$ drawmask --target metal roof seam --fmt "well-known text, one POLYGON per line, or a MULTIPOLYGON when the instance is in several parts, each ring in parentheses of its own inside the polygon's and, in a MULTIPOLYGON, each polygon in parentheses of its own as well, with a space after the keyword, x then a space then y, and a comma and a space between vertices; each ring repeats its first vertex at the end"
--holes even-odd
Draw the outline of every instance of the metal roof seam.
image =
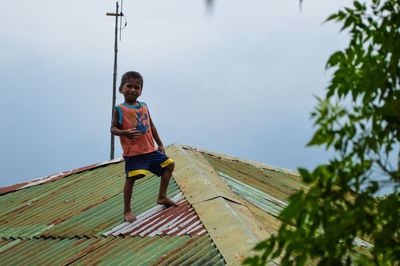
POLYGON ((210 186, 215 192, 217 194, 219 194, 219 192, 215 187, 215 186, 211 184, 208 180, 207 176, 201 171, 197 165, 184 149, 183 150, 182 146, 178 146, 178 150, 179 148, 189 162, 191 162, 192 165, 203 178, 209 182, 210 186))
MULTIPOLYGON (((221 195, 220 191, 216 188, 214 184, 210 182, 208 177, 203 172, 194 161, 192 157, 184 150, 182 146, 178 146, 178 148, 189 162, 190 162, 192 166, 200 175, 209 185, 209 187, 211 187, 215 193, 217 195, 221 196, 221 195)), ((199 201, 197 202, 193 202, 192 205, 202 202, 203 201, 199 201)), ((234 202, 236 201, 233 199, 230 200, 234 202)), ((240 204, 240 202, 236 202, 236 203, 240 204)))
POLYGON ((214 200, 220 198, 224 199, 228 201, 242 206, 247 206, 243 204, 243 203, 235 201, 231 199, 221 195, 219 196, 217 196, 207 199, 193 203, 192 205, 194 205, 205 202, 214 200))
POLYGON ((246 199, 250 199, 250 201, 254 201, 259 202, 264 205, 264 202, 255 198, 254 195, 255 195, 274 204, 276 206, 271 206, 273 207, 279 212, 285 207, 287 206, 287 203, 278 199, 277 199, 262 191, 248 185, 242 182, 231 177, 230 176, 219 171, 217 171, 227 182, 231 187, 233 191, 237 193, 240 192, 246 199), (244 188, 243 190, 240 188, 244 188))
POLYGON ((225 172, 227 171, 235 175, 235 178, 241 180, 249 185, 262 189, 263 191, 278 197, 282 200, 287 198, 288 195, 292 193, 305 186, 299 181, 294 181, 287 175, 276 177, 272 177, 268 174, 258 171, 251 166, 246 166, 246 168, 242 168, 240 164, 224 164, 220 163, 209 157, 208 158, 212 165, 221 172, 225 172), (256 173, 252 172, 256 170, 256 173))
POLYGON ((91 253, 98 249, 99 249, 104 246, 108 244, 109 242, 110 241, 105 241, 102 245, 98 246, 97 245, 94 249, 92 248, 90 249, 88 248, 87 252, 86 252, 80 256, 76 258, 74 258, 70 260, 65 263, 67 265, 69 265, 87 256, 91 253))

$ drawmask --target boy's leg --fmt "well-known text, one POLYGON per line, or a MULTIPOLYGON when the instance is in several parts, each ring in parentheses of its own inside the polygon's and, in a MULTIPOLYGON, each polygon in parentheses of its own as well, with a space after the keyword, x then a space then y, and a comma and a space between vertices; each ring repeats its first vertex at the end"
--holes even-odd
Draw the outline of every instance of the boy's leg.
POLYGON ((168 198, 166 194, 169 182, 173 172, 175 164, 172 162, 164 168, 162 173, 161 176, 161 180, 160 184, 159 193, 157 201, 158 204, 169 206, 178 206, 178 204, 170 199, 171 198, 168 198))
POLYGON ((124 189, 124 217, 125 221, 130 222, 130 223, 136 220, 137 218, 135 217, 131 211, 131 201, 133 186, 136 178, 128 177, 125 182, 124 189))

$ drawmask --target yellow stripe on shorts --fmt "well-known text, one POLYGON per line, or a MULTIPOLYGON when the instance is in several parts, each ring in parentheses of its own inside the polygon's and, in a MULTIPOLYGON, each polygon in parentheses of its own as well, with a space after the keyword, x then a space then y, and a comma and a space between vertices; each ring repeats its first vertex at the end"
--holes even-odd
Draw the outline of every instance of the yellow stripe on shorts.
POLYGON ((131 177, 139 175, 146 175, 147 173, 147 171, 145 170, 134 170, 132 171, 131 171, 128 173, 128 177, 131 177))
POLYGON ((169 159, 168 159, 159 165, 162 167, 163 168, 169 165, 174 162, 170 157, 169 159))

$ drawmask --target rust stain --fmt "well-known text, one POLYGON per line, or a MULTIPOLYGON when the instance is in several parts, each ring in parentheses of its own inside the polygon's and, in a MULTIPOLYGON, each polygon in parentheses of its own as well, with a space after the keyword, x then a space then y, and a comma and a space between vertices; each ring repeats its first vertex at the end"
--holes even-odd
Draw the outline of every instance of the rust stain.
MULTIPOLYGON (((22 210, 32 205, 30 203, 29 205, 25 205, 18 208, 10 212, 3 214, 7 216, 12 214, 17 213, 22 210)), ((7 221, 5 220, 0 220, 0 224, 2 222, 6 222, 7 224, 7 221)), ((32 203, 33 203, 37 201, 33 201, 32 203)))
MULTIPOLYGON (((76 214, 71 212, 64 215, 61 217, 57 218, 49 223, 47 223, 47 225, 51 225, 52 224, 56 225, 70 218, 76 214)), ((101 201, 94 204, 90 204, 92 205, 87 206, 79 211, 77 212, 84 212, 104 202, 105 201, 101 201)))
POLYGON ((96 203, 88 206, 82 209, 80 212, 83 212, 88 210, 104 202, 105 201, 101 201, 101 202, 96 203))
MULTIPOLYGON (((77 260, 83 256, 92 252, 99 248, 98 243, 104 241, 103 239, 98 239, 92 243, 87 247, 89 248, 84 249, 80 252, 70 259, 66 261, 61 263, 61 265, 67 265, 77 260)), ((82 243, 78 242, 72 245, 73 246, 78 246, 82 243)), ((106 241, 105 243, 107 243, 106 241)))
POLYGON ((104 236, 119 235, 135 237, 138 236, 144 237, 157 235, 161 236, 168 235, 173 236, 180 235, 178 236, 188 235, 192 236, 197 235, 204 235, 207 233, 198 216, 187 200, 179 201, 178 207, 172 207, 156 210, 161 207, 155 207, 154 210, 147 214, 145 213, 138 215, 138 220, 131 224, 125 224, 123 227, 119 226, 103 234, 104 236))
POLYGON ((240 253, 239 253, 235 255, 235 257, 241 264, 246 258, 246 256, 240 253))
POLYGON ((263 199, 276 205, 277 205, 282 208, 283 208, 287 206, 284 206, 281 204, 273 200, 267 199, 268 198, 263 198, 263 199))
POLYGON ((56 225, 70 218, 73 215, 68 215, 70 216, 65 216, 57 218, 49 223, 45 224, 48 226, 53 224, 56 225))
POLYGON ((154 237, 150 239, 150 241, 144 243, 132 250, 134 251, 138 251, 142 249, 144 247, 158 240, 157 237, 154 237))
POLYGON ((174 249, 160 257, 156 260, 149 265, 158 265, 165 261, 176 254, 180 253, 183 250, 187 247, 191 245, 199 240, 199 238, 192 238, 185 242, 183 247, 181 244, 181 246, 175 249, 174 249))

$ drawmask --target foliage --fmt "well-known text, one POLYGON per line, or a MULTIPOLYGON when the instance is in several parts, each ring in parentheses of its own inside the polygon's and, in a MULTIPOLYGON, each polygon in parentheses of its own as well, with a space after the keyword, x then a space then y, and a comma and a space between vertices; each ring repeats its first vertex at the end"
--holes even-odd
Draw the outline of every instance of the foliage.
POLYGON ((271 259, 281 257, 281 265, 303 265, 311 260, 322 265, 348 265, 353 264, 400 265, 400 172, 399 168, 400 124, 400 0, 374 0, 368 4, 354 1, 352 7, 347 7, 330 16, 327 20, 342 23, 342 29, 351 35, 348 47, 331 55, 326 66, 332 71, 333 75, 324 98, 318 98, 318 103, 312 115, 316 128, 314 135, 309 144, 320 146, 333 150, 335 155, 328 163, 317 167, 313 170, 299 169, 303 182, 310 184, 310 190, 294 193, 289 199, 289 205, 279 214, 283 222, 277 234, 255 246, 261 255, 246 259, 245 264, 263 265, 271 259), (368 253, 356 255, 355 240, 358 236, 373 244, 368 253), (393 187, 392 193, 376 199, 376 194, 389 182, 393 187))

